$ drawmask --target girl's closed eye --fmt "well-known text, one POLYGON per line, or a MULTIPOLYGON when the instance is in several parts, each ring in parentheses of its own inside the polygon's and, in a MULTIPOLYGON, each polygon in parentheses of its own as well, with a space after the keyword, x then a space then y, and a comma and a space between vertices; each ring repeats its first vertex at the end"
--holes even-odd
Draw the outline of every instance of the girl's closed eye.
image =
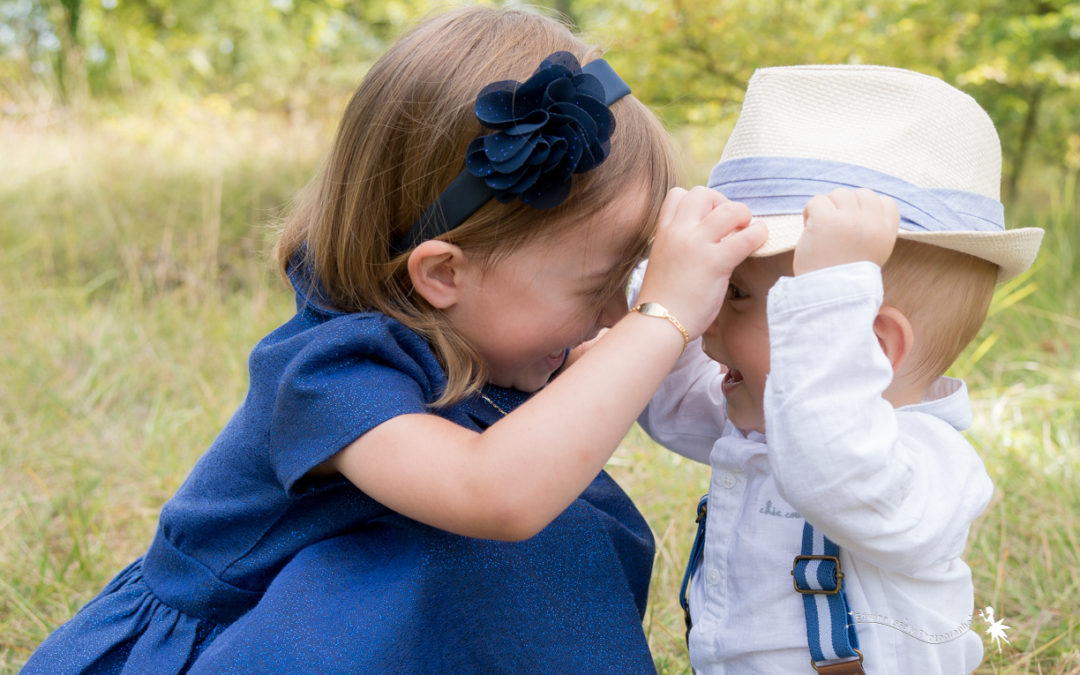
POLYGON ((628 286, 631 269, 624 273, 607 275, 597 283, 592 284, 583 289, 582 294, 591 302, 597 305, 602 305, 607 302, 617 293, 625 295, 628 286))
POLYGON ((585 288, 582 294, 591 302, 598 304, 603 303, 614 291, 615 285, 610 280, 585 288))

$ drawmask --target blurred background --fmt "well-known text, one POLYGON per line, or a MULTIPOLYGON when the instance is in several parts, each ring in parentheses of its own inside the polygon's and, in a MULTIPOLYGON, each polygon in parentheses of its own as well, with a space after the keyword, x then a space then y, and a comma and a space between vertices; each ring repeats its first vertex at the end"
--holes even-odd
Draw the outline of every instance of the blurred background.
MULTIPOLYGON (((292 314, 292 295, 275 275, 269 252, 277 220, 318 167, 348 96, 385 45, 418 18, 449 5, 421 0, 186 0, 0 0, 0 672, 15 672, 36 645, 149 543, 158 510, 244 397, 247 353, 258 339, 292 314)), ((998 487, 993 504, 973 530, 967 557, 976 575, 977 602, 1010 625, 1008 644, 989 641, 982 673, 1080 673, 1080 391, 1077 192, 1080 147, 1080 3, 1060 0, 734 0, 706 3, 683 0, 557 0, 534 8, 559 15, 607 50, 607 59, 672 131, 692 184, 704 181, 737 116, 746 82, 756 67, 800 63, 881 63, 934 74, 970 93, 989 111, 1001 135, 1004 164, 1002 191, 1009 227, 1036 226, 1048 230, 1040 258, 1031 272, 998 289, 987 325, 953 370, 971 386, 976 419, 968 438, 979 448, 998 487)), ((609 466, 655 528, 659 550, 646 629, 661 673, 689 673, 676 592, 693 532, 693 509, 708 483, 708 471, 659 448, 634 429, 609 466)), ((972 628, 984 634, 988 626, 975 612, 972 628)))

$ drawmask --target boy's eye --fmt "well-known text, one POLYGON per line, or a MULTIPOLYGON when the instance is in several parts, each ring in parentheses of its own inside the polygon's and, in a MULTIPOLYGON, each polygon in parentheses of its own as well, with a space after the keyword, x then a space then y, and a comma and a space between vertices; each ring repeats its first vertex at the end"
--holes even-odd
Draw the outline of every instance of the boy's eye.
POLYGON ((726 299, 731 300, 736 300, 748 297, 748 294, 740 288, 734 284, 729 282, 729 283, 726 295, 726 299))

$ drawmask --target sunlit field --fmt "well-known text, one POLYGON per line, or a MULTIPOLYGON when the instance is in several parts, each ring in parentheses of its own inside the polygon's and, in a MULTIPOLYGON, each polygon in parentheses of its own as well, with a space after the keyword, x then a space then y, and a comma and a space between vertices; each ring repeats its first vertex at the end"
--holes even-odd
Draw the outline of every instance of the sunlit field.
MULTIPOLYGON (((244 397, 250 346, 293 312, 292 295, 276 274, 269 254, 275 218, 316 169, 331 132, 322 122, 234 111, 211 99, 160 113, 127 114, 90 123, 51 118, 0 118, 0 591, 0 672, 15 673, 41 639, 91 597, 149 543, 160 508, 244 397)), ((1031 172, 1022 203, 1009 206, 1009 225, 1047 228, 1042 254, 1033 272, 999 289, 988 324, 953 370, 970 382, 976 421, 968 436, 979 448, 997 485, 994 501, 973 529, 967 558, 976 575, 977 607, 991 606, 1010 628, 1000 650, 985 634, 987 624, 976 616, 972 628, 984 635, 987 657, 978 673, 1080 674, 1080 339, 1080 274, 1076 260, 1080 234, 1075 172, 1031 172)), ((708 485, 708 470, 658 448, 634 428, 608 466, 654 527, 658 548, 646 628, 660 673, 689 673, 683 622, 676 596, 694 527, 692 511, 708 485)), ((691 180, 701 181, 721 148, 723 132, 675 131, 691 180)))

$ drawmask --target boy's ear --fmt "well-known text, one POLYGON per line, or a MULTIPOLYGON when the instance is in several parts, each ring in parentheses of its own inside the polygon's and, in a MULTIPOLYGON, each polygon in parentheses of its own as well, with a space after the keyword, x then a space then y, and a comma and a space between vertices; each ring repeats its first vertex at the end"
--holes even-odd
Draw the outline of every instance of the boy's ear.
POLYGON ((874 320, 873 329, 883 350, 890 362, 894 373, 898 371, 901 365, 910 354, 914 346, 914 332, 910 321, 903 312, 896 308, 888 305, 883 305, 874 320))
POLYGON ((407 267, 413 287, 429 304, 438 309, 447 309, 456 303, 461 289, 462 274, 467 258, 459 247, 440 240, 426 240, 417 246, 408 256, 407 267))

